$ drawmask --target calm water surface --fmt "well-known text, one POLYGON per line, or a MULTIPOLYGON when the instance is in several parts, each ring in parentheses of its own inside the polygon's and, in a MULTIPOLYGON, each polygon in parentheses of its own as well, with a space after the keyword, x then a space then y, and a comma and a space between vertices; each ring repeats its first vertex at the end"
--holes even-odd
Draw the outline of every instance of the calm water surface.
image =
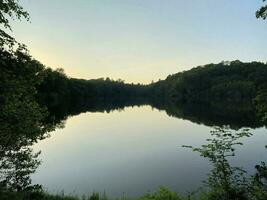
MULTIPOLYGON (((108 113, 92 112, 83 113, 66 120, 65 128, 57 130, 51 133, 51 137, 38 142, 34 147, 35 151, 43 151, 40 156, 42 163, 36 173, 32 175, 33 183, 41 184, 50 192, 58 193, 62 191, 67 194, 83 195, 94 191, 105 192, 110 196, 116 197, 124 194, 130 196, 138 196, 148 191, 155 190, 160 186, 164 186, 178 192, 184 193, 196 190, 202 183, 210 169, 210 164, 197 153, 182 147, 182 145, 188 145, 199 146, 205 143, 206 139, 210 137, 210 132, 213 128, 201 124, 197 124, 190 121, 168 116, 165 111, 160 111, 149 106, 134 106, 108 113)), ((258 128, 253 130, 254 136, 243 140, 244 146, 239 147, 236 152, 237 156, 230 161, 235 165, 241 166, 253 173, 255 164, 267 159, 267 154, 264 147, 267 143, 267 132, 265 128, 258 128)))

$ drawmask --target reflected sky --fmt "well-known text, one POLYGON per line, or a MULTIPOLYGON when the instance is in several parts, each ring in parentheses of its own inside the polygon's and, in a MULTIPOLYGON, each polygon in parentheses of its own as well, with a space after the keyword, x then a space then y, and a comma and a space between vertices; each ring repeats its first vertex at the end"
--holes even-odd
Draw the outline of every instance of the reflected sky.
MULTIPOLYGON (((87 194, 93 191, 105 192, 110 196, 122 196, 123 193, 130 196, 135 196, 140 195, 149 190, 153 190, 162 185, 168 187, 173 190, 183 193, 197 189, 205 178, 210 168, 207 160, 202 158, 197 154, 188 149, 182 148, 181 145, 185 145, 201 146, 210 135, 211 127, 195 124, 190 121, 167 116, 165 112, 147 106, 135 107, 128 107, 123 111, 116 111, 109 113, 85 113, 68 119, 65 128, 57 130, 53 133, 51 133, 51 137, 40 142, 34 146, 35 151, 42 150, 40 157, 43 161, 41 165, 33 176, 33 183, 42 184, 48 191, 57 193, 63 190, 67 193, 82 194, 87 194)), ((253 137, 249 138, 244 141, 245 145, 237 150, 238 156, 231 161, 234 164, 243 166, 252 171, 255 164, 267 158, 264 148, 267 138, 266 130, 262 128, 252 131, 256 133, 253 137)))

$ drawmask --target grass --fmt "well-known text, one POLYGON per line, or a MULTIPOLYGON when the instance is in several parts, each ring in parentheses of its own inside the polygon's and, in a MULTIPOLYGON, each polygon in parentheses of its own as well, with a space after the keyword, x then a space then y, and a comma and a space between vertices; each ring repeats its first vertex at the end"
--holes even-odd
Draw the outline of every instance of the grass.
POLYGON ((190 196, 185 197, 169 190, 165 188, 161 187, 157 191, 149 193, 147 193, 140 197, 135 198, 125 197, 117 198, 113 199, 106 196, 106 194, 94 193, 88 196, 76 197, 78 196, 64 195, 65 194, 55 195, 49 194, 45 192, 41 191, 21 192, 0 192, 0 199, 3 200, 57 200, 198 200, 209 200, 204 196, 206 196, 203 192, 198 198, 190 196))

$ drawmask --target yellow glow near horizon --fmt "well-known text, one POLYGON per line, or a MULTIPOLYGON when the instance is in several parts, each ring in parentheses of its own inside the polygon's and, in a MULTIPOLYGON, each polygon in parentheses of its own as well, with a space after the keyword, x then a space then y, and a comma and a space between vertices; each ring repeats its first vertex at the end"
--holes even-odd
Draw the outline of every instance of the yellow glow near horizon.
POLYGON ((146 83, 160 79, 165 79, 167 75, 189 69, 193 67, 210 63, 217 63, 223 60, 262 61, 267 61, 266 22, 255 18, 255 11, 260 5, 256 2, 238 0, 234 2, 207 0, 205 2, 192 0, 180 1, 171 0, 167 2, 159 0, 135 1, 128 0, 100 1, 93 0, 89 1, 78 0, 55 1, 50 0, 38 1, 22 0, 21 3, 31 16, 31 23, 20 22, 13 22, 13 34, 17 40, 26 44, 34 57, 47 66, 54 68, 63 68, 68 76, 77 78, 92 79, 106 77, 125 80, 125 82, 146 83))

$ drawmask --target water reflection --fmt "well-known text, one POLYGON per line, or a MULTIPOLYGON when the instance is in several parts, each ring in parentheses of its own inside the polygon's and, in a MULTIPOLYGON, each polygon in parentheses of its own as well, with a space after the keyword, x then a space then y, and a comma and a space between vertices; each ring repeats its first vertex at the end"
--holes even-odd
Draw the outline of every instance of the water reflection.
POLYGON ((59 122, 66 119, 70 116, 78 115, 85 112, 105 112, 109 113, 115 110, 122 110, 127 107, 132 106, 136 106, 149 105, 156 109, 164 111, 170 116, 182 119, 190 120, 191 122, 199 124, 203 124, 207 126, 221 126, 228 125, 232 129, 239 129, 243 127, 257 128, 261 127, 265 125, 264 121, 253 103, 247 101, 235 102, 214 102, 198 104, 194 103, 183 103, 174 101, 161 100, 142 98, 124 98, 116 99, 92 99, 89 101, 84 102, 80 102, 73 104, 63 104, 57 105, 53 107, 49 107, 50 112, 53 117, 59 122))
MULTIPOLYGON (((225 124, 231 129, 239 130, 243 127, 257 128, 265 125, 263 121, 257 116, 257 111, 251 103, 243 102, 237 105, 224 103, 218 104, 201 105, 191 104, 181 104, 176 102, 156 101, 152 99, 93 99, 87 102, 80 102, 73 104, 67 103, 65 104, 49 106, 47 111, 43 108, 34 102, 25 102, 17 107, 18 102, 14 102, 9 106, 1 108, 4 121, 0 121, 0 160, 0 175, 1 191, 20 191, 40 189, 40 185, 33 185, 31 182, 31 174, 34 173, 41 163, 39 158, 40 152, 35 153, 32 149, 32 145, 39 141, 49 137, 49 132, 57 128, 63 128, 68 117, 87 112, 103 112, 108 113, 114 111, 121 111, 130 106, 138 106, 149 105, 153 108, 166 112, 168 115, 176 118, 185 119, 197 124, 203 124, 210 127, 214 126, 223 127, 224 129, 218 128, 213 133, 214 139, 208 140, 210 144, 205 145, 200 148, 192 148, 196 151, 200 152, 201 156, 208 157, 213 165, 209 178, 207 182, 213 192, 216 191, 213 198, 217 195, 222 195, 230 198, 233 195, 240 195, 244 193, 243 184, 248 190, 248 185, 252 186, 252 182, 242 175, 247 174, 240 168, 232 167, 226 158, 232 156, 234 152, 233 146, 239 144, 238 140, 251 135, 244 130, 234 134, 227 129, 225 131, 225 124)), ((253 177, 253 191, 257 190, 262 191, 266 188, 265 171, 266 167, 263 162, 256 166, 257 172, 253 177)), ((263 195, 258 192, 257 195, 263 195)), ((145 149, 140 155, 145 152, 145 149)))
POLYGON ((181 103, 173 101, 157 102, 153 101, 152 104, 155 108, 157 108, 161 110, 165 110, 168 115, 178 118, 190 120, 192 122, 199 124, 203 124, 207 126, 220 126, 228 125, 232 129, 239 129, 243 127, 258 128, 264 126, 263 122, 257 115, 257 111, 252 103, 244 101, 242 102, 235 102, 237 103, 231 102, 232 103, 226 102, 213 102, 200 104, 190 103, 181 103))

